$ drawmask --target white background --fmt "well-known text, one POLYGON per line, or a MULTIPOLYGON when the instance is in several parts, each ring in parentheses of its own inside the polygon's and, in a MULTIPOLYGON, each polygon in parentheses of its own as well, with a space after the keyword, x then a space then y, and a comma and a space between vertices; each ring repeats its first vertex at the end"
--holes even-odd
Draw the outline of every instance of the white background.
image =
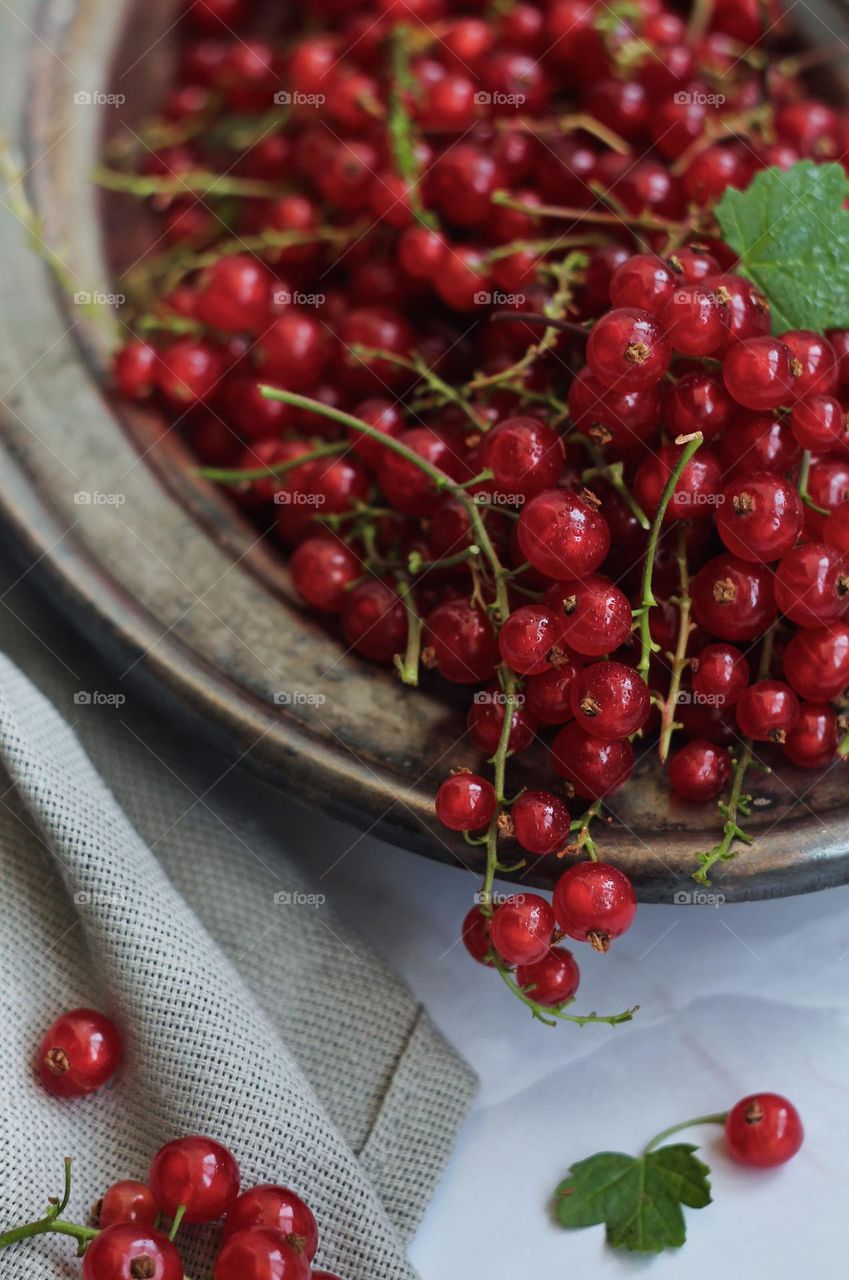
POLYGON ((495 974, 475 964, 456 939, 476 885, 469 873, 430 862, 314 816, 294 813, 279 824, 302 850, 305 872, 320 880, 330 902, 402 972, 439 1026, 479 1074, 481 1090, 410 1254, 424 1280, 548 1280, 575 1275, 672 1277, 797 1277, 803 1273, 835 1274, 835 1243, 849 1210, 849 888, 796 898, 723 907, 640 906, 634 927, 603 956, 575 943, 583 980, 574 1011, 614 1012, 639 1003, 635 1021, 618 1027, 542 1026, 512 997, 495 974), (759 1090, 782 1092, 796 1103, 806 1125, 806 1142, 796 1160, 776 1171, 750 1171, 732 1163, 723 1151, 720 1128, 705 1128, 687 1133, 711 1168, 714 1203, 702 1210, 685 1210, 689 1238, 683 1249, 646 1260, 606 1249, 602 1227, 565 1232, 551 1218, 551 1193, 572 1162, 604 1149, 637 1152, 657 1131, 691 1116, 725 1110, 742 1095, 759 1090))

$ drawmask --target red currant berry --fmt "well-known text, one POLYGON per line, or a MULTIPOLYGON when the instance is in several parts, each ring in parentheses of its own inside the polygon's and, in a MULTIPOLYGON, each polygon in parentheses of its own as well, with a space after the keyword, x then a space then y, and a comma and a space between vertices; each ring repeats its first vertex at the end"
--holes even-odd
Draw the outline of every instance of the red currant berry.
POLYGON ((770 410, 795 398, 795 375, 793 370, 791 353, 788 347, 778 339, 770 337, 756 337, 737 342, 727 353, 723 366, 723 376, 726 388, 737 402, 747 408, 759 411, 770 410))
POLYGON ((525 693, 527 710, 541 723, 552 725, 561 725, 572 719, 570 689, 579 667, 568 658, 563 657, 558 659, 555 665, 536 676, 528 677, 525 682, 525 693))
POLYGON ((178 406, 193 405, 210 397, 223 376, 224 366, 220 352, 206 342, 193 337, 178 338, 165 352, 161 353, 155 371, 158 388, 169 402, 178 406))
POLYGON ((552 652, 556 650, 562 637, 562 625, 556 614, 543 604, 531 603, 518 607, 503 624, 498 637, 499 650, 503 661, 515 671, 528 675, 536 675, 547 669, 552 663, 552 652))
POLYGON ((491 921, 490 932, 492 944, 500 957, 508 964, 519 965, 530 964, 542 959, 549 949, 555 925, 555 917, 550 903, 537 894, 521 894, 507 899, 497 907, 491 921))
POLYGON ((341 622, 344 639, 358 654, 375 662, 391 663, 395 654, 403 653, 407 638, 407 616, 403 603, 390 585, 378 580, 369 580, 348 591, 342 607, 341 622))
POLYGON ((799 717, 799 701, 792 689, 784 683, 774 680, 761 680, 744 690, 736 706, 736 717, 741 733, 757 741, 784 742, 788 731, 793 728, 799 717))
POLYGON ((474 906, 469 911, 464 919, 461 932, 462 940, 468 952, 478 963, 491 964, 491 960, 486 959, 491 946, 489 934, 489 926, 490 918, 482 913, 480 906, 474 906))
POLYGON ((421 225, 416 225, 407 229, 400 239, 398 252, 401 265, 408 275, 418 280, 433 280, 441 268, 447 252, 445 241, 439 233, 421 225))
MULTIPOLYGON (((499 746, 505 713, 506 698, 496 684, 487 689, 475 694, 467 719, 468 730, 475 746, 487 756, 494 755, 499 746)), ((526 750, 535 739, 536 721, 525 705, 513 706, 508 739, 508 750, 512 755, 526 750)))
POLYGON ((727 350, 736 342, 751 338, 768 336, 771 330, 771 319, 769 305, 765 297, 750 280, 733 272, 707 278, 707 282, 723 302, 727 329, 727 350))
POLYGON ((156 380, 156 367, 159 357, 154 348, 141 340, 131 340, 123 345, 115 355, 113 368, 115 384, 120 394, 130 399, 144 400, 152 393, 156 380))
POLYGON ((257 346, 257 362, 265 376, 279 381, 281 385, 294 392, 306 391, 318 383, 329 365, 332 354, 331 338, 322 322, 292 306, 287 308, 266 330, 257 346))
POLYGON ((590 371, 588 367, 584 367, 573 380, 569 391, 568 402, 570 416, 575 427, 589 435, 596 443, 625 449, 645 442, 658 426, 661 415, 661 397, 659 387, 655 386, 635 391, 628 391, 604 386, 590 371))
POLYGON ((593 664, 581 670, 573 682, 571 692, 572 708, 576 723, 594 736, 606 740, 612 740, 630 737, 644 725, 649 715, 651 700, 646 684, 634 669, 615 661, 601 661, 593 664))
POLYGON ((587 499, 564 489, 548 489, 535 496, 525 507, 518 523, 519 545, 527 560, 544 575, 559 581, 586 577, 602 564, 610 548, 610 529, 602 513, 587 499))
POLYGON ((832 329, 826 331, 826 335, 838 359, 838 386, 845 387, 849 382, 849 329, 832 329))
POLYGON ((752 176, 754 162, 748 151, 732 144, 709 147, 697 154, 687 168, 682 180, 683 191, 688 203, 693 203, 702 207, 718 202, 729 187, 739 189, 746 187, 752 176))
POLYGON ((729 428, 717 443, 719 448, 726 475, 747 474, 764 471, 787 472, 797 462, 801 452, 786 419, 769 414, 757 414, 741 411, 732 419, 729 428))
POLYGON ((844 449, 849 445, 849 424, 846 414, 837 398, 830 395, 810 395, 794 406, 790 421, 794 437, 801 447, 816 452, 844 449))
POLYGON ((562 947, 552 947, 542 959, 532 964, 520 965, 516 971, 516 983, 537 1004, 549 1008, 559 1008, 573 999, 579 987, 580 975, 578 966, 571 952, 562 947))
POLYGON ((714 635, 724 640, 753 640, 764 633, 776 616, 772 575, 765 565, 745 561, 730 555, 719 555, 708 561, 697 574, 692 585, 692 592, 695 621, 714 635))
POLYGON ((158 1213, 158 1209, 150 1188, 144 1183, 133 1180, 123 1180, 112 1184, 107 1190, 99 1203, 96 1213, 97 1225, 101 1229, 122 1223, 132 1223, 142 1227, 154 1227, 158 1213))
POLYGON ((79 1097, 97 1090, 114 1075, 122 1061, 123 1047, 117 1028, 104 1014, 92 1009, 82 1008, 69 1011, 56 1019, 45 1032, 38 1051, 38 1069, 42 1084, 49 1093, 63 1097, 79 1097))
POLYGON ((189 1222, 207 1222, 218 1218, 229 1211, 238 1196, 240 1177, 237 1163, 229 1150, 213 1139, 201 1136, 192 1136, 173 1140, 162 1147, 152 1161, 147 1179, 160 1211, 173 1218, 180 1206, 185 1206, 184 1221, 189 1222))
POLYGON ((476 775, 466 772, 459 772, 446 779, 438 789, 435 803, 437 816, 442 824, 452 830, 459 831, 479 830, 489 826, 496 810, 496 797, 491 783, 476 775))
POLYGON ((268 269, 252 255, 241 254, 222 257, 208 269, 201 282, 196 305, 196 315, 201 322, 225 333, 254 333, 266 326, 270 318, 272 294, 268 269))
POLYGON ((620 265, 613 274, 610 284, 610 301, 615 308, 634 308, 658 316, 664 303, 677 284, 677 274, 660 258, 651 254, 635 254, 620 265))
POLYGON ((849 503, 845 503, 836 507, 824 521, 822 528, 822 536, 825 542, 843 555, 849 554, 849 503))
POLYGON ((673 754, 669 761, 669 780, 672 790, 683 799, 693 803, 704 803, 718 796, 724 789, 731 775, 732 764, 729 752, 723 748, 704 740, 694 739, 673 754))
POLYGON ((801 533, 804 521, 803 508, 797 489, 775 474, 762 472, 735 477, 724 489, 716 517, 717 530, 729 551, 745 561, 770 561, 778 559, 791 549, 801 533))
POLYGON ((226 1241, 216 1261, 213 1280, 275 1280, 310 1280, 311 1270, 307 1257, 281 1231, 267 1227, 254 1227, 238 1231, 226 1241))
POLYGON ((794 1106, 784 1097, 770 1092, 744 1097, 729 1111, 725 1125, 725 1137, 731 1155, 742 1163, 760 1168, 774 1167, 786 1162, 796 1155, 802 1145, 804 1132, 801 1120, 794 1106))
POLYGON ((561 642, 582 656, 600 657, 613 652, 627 642, 632 631, 633 615, 627 596, 608 579, 598 574, 593 574, 582 581, 557 583, 546 592, 544 603, 562 617, 564 622, 561 632, 561 642))
POLYGON ((83 1280, 138 1280, 142 1277, 148 1277, 152 1280, 183 1280, 183 1266, 176 1248, 165 1235, 147 1226, 131 1222, 111 1225, 95 1236, 87 1246, 82 1265, 83 1280))
POLYGON ((341 347, 341 361, 336 374, 348 389, 365 393, 382 388, 392 388, 406 381, 409 375, 403 366, 390 359, 357 354, 357 348, 385 351, 392 356, 408 358, 414 340, 412 330, 402 315, 394 308, 387 306, 358 307, 345 315, 338 328, 338 336, 341 347))
POLYGON ((801 698, 813 701, 831 700, 841 695, 849 685, 849 624, 841 621, 825 626, 798 630, 790 639, 783 656, 784 674, 789 684, 801 698))
POLYGON ((775 598, 780 611, 800 626, 816 626, 835 621, 846 613, 849 603, 849 569, 841 553, 824 543, 802 543, 791 549, 777 566, 775 580, 775 598))
POLYGON ((481 447, 481 459, 485 467, 493 471, 495 488, 499 491, 516 493, 528 498, 556 484, 563 466, 563 448, 560 438, 550 426, 534 418, 513 418, 499 424, 487 433, 481 447))
POLYGON ((627 739, 603 741, 586 733, 583 728, 573 722, 562 728, 552 743, 552 766, 555 772, 569 782, 577 795, 587 799, 600 799, 616 790, 627 782, 633 768, 633 751, 627 739))
MULTIPOLYGON (((411 461, 385 448, 378 469, 379 484, 390 504, 403 514, 421 517, 432 515, 443 498, 433 480, 411 461)), ((460 461, 445 439, 429 428, 419 427, 403 432, 398 441, 428 463, 454 479, 459 478, 461 467, 460 461)))
POLYGON ((664 405, 664 421, 672 434, 685 435, 701 432, 707 442, 725 431, 737 409, 719 377, 709 372, 694 371, 679 378, 670 389, 664 405))
POLYGON ((677 285, 664 302, 659 318, 667 338, 677 353, 693 356, 706 356, 718 350, 727 339, 727 329, 724 306, 716 291, 706 284, 677 285))
POLYGON ((667 258, 668 263, 682 283, 692 283, 704 281, 718 274, 720 270, 719 262, 710 254, 701 250, 684 248, 678 250, 667 258))
POLYGON ((298 1236, 302 1242, 302 1251, 308 1260, 312 1262, 318 1247, 318 1229, 314 1215, 302 1198, 290 1189, 279 1185, 265 1184, 250 1189, 240 1195, 226 1216, 223 1229, 223 1237, 225 1241, 242 1229, 254 1227, 274 1228, 284 1234, 298 1236))
POLYGON ((515 802, 509 812, 515 838, 524 850, 539 857, 555 852, 567 841, 572 823, 569 812, 563 801, 553 794, 545 791, 524 791, 515 802))
POLYGON ((837 712, 828 703, 802 702, 798 721, 788 732, 783 746, 785 755, 796 765, 803 768, 823 768, 834 758, 839 740, 837 712))
POLYGON ((324 537, 314 537, 303 541, 295 551, 290 562, 290 570, 294 586, 303 599, 311 606, 326 612, 340 612, 345 601, 346 589, 361 575, 361 566, 356 556, 344 543, 324 537))
POLYGON ((459 684, 474 684, 489 680, 494 676, 498 661, 498 648, 489 620, 481 610, 464 599, 444 601, 429 613, 425 622, 423 660, 425 666, 434 667, 447 679, 459 684))
POLYGON ((481 295, 487 292, 490 282, 489 269, 484 251, 472 245, 454 245, 447 249, 439 272, 433 278, 435 290, 446 305, 458 311, 470 311, 481 305, 481 295))
MULTIPOLYGON (((706 519, 712 516, 717 507, 722 485, 722 469, 719 457, 708 448, 701 448, 684 466, 664 515, 664 524, 676 519, 706 519)), ((663 493, 683 451, 683 446, 663 445, 656 453, 647 455, 640 464, 634 478, 634 493, 637 501, 648 516, 653 517, 659 508, 663 493)))
POLYGON ((565 871, 555 886, 553 897, 554 914, 559 927, 573 939, 589 942, 596 951, 607 951, 612 940, 626 932, 632 924, 637 909, 637 900, 633 885, 628 876, 610 864, 586 861, 578 863, 565 871))
POLYGON ((794 379, 794 398, 800 399, 813 395, 831 395, 838 389, 839 375, 837 354, 826 337, 810 331, 799 330, 783 333, 780 340, 789 348, 791 356, 791 367, 794 379))
POLYGON ((749 682, 749 669, 740 650, 729 644, 713 644, 707 646, 691 660, 692 678, 692 689, 698 700, 707 705, 730 707, 734 706, 749 682))
POLYGON ((617 391, 636 390, 658 384, 668 369, 671 358, 670 345, 656 319, 648 312, 632 308, 622 308, 608 312, 598 320, 591 332, 587 345, 587 363, 593 375, 603 383, 612 384, 617 391))

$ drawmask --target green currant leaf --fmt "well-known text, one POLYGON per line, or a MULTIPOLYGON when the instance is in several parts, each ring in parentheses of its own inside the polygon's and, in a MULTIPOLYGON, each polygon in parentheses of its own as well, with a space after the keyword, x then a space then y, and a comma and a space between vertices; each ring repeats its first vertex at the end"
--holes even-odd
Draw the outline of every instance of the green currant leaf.
POLYGON ((673 1144, 637 1158, 621 1153, 603 1152, 575 1164, 556 1192, 557 1219, 564 1228, 577 1228, 605 1223, 608 1242, 612 1247, 641 1252, 659 1252, 665 1248, 682 1246, 687 1235, 681 1205, 700 1209, 711 1202, 708 1167, 694 1156, 695 1145, 673 1144))
POLYGON ((818 330, 849 327, 849 213, 842 205, 849 193, 849 180, 841 165, 802 161, 783 171, 775 167, 760 172, 745 191, 728 189, 714 211, 724 238, 740 257, 739 269, 761 289, 771 304, 774 333, 800 328, 818 330))

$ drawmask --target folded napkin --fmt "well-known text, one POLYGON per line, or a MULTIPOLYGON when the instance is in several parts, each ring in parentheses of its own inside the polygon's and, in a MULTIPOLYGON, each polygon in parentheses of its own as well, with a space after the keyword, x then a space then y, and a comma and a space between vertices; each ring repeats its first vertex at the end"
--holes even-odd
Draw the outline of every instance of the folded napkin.
MULTIPOLYGON (((61 1191, 63 1156, 74 1157, 73 1193, 67 1217, 84 1222, 94 1201, 115 1179, 144 1178, 152 1155, 169 1138, 194 1132, 212 1135, 234 1150, 246 1186, 272 1180, 290 1185, 305 1197, 318 1217, 321 1240, 317 1264, 349 1280, 407 1280, 414 1275, 404 1248, 419 1223, 474 1091, 474 1079, 400 980, 331 910, 332 880, 307 885, 286 853, 286 800, 269 801, 269 790, 152 716, 120 673, 109 674, 28 587, 13 584, 0 594, 0 985, 0 1229, 41 1216, 48 1197, 61 1191), (111 1013, 124 1032, 128 1057, 121 1071, 103 1090, 83 1100, 59 1100, 46 1095, 35 1079, 33 1057, 42 1032, 59 1012, 87 1004, 111 1013), (255 817, 265 808, 278 816, 271 830, 255 817)), ((79 1276, 72 1240, 46 1235, 0 1253, 1 1273, 10 1280, 79 1276)), ((185 1227, 178 1236, 188 1277, 210 1278, 218 1229, 185 1227)))

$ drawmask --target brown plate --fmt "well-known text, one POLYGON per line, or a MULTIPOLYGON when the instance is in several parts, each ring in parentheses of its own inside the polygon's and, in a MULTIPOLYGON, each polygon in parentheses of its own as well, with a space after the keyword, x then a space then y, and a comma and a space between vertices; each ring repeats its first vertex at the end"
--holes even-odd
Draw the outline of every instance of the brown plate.
MULTIPOLYGON (((101 307, 108 321, 89 319, 83 307, 59 289, 14 217, 2 218, 0 505, 28 568, 32 564, 54 598, 114 663, 119 679, 143 683, 176 717, 191 718, 206 738, 292 795, 428 856, 479 867, 480 853, 436 826, 431 803, 438 781, 454 766, 479 764, 464 733, 463 700, 435 681, 416 694, 402 689, 392 674, 345 653, 335 637, 297 609, 286 568, 219 492, 194 476, 181 441, 152 415, 117 404, 104 389, 103 371, 121 331, 114 309, 101 307)), ((29 170, 27 183, 50 245, 62 246, 78 292, 115 292, 105 248, 105 226, 125 263, 147 242, 143 214, 130 200, 104 202, 89 182, 104 128, 143 117, 167 71, 175 0, 17 2, 17 21, 7 21, 0 56, 7 134, 29 170), (126 96, 120 107, 96 99, 111 92, 126 96)), ((716 887, 730 900, 809 891, 849 881, 849 773, 837 766, 820 776, 780 766, 769 778, 756 776, 755 845, 716 873, 716 887)), ((672 803, 649 755, 611 806, 617 819, 602 836, 605 854, 631 872, 644 900, 671 901, 677 892, 689 892, 696 853, 717 839, 716 811, 672 803)), ((516 763, 516 783, 539 783, 547 773, 542 747, 516 763)), ((559 869, 543 861, 524 874, 525 883, 548 885, 559 869)), ((822 8, 831 31, 845 28, 840 11, 822 8)))

